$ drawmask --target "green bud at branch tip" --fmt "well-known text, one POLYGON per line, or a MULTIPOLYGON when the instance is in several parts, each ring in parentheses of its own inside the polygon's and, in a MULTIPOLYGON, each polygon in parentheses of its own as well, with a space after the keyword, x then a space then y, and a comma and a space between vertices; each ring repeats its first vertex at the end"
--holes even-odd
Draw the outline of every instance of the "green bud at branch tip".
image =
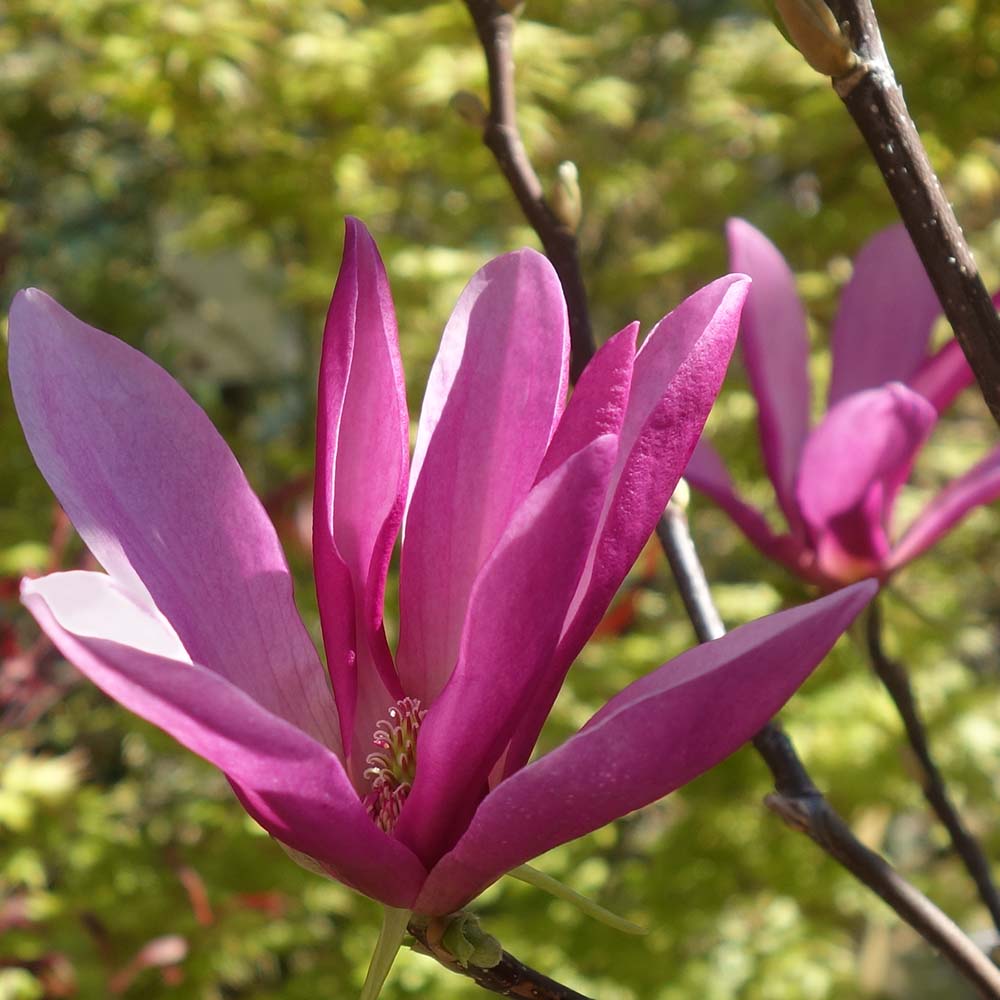
POLYGON ((773 0, 791 40, 812 68, 824 75, 834 78, 844 77, 857 66, 857 57, 846 35, 830 9, 823 0, 773 0))
POLYGON ((488 121, 488 112, 481 99, 470 91, 460 90, 453 95, 450 101, 451 108, 468 124, 479 129, 484 129, 488 121))
POLYGON ((681 478, 678 481, 674 491, 668 503, 682 512, 686 512, 690 503, 690 488, 685 479, 681 478))
POLYGON ((576 165, 571 161, 563 161, 557 169, 556 181, 553 187, 551 198, 551 206, 558 219, 574 234, 577 230, 582 214, 582 198, 579 183, 579 175, 576 165))
POLYGON ((470 965, 485 969, 493 968, 500 962, 503 953, 501 945, 496 938, 482 930, 478 918, 472 914, 463 911, 453 915, 441 937, 440 945, 451 954, 462 967, 466 968, 470 965))

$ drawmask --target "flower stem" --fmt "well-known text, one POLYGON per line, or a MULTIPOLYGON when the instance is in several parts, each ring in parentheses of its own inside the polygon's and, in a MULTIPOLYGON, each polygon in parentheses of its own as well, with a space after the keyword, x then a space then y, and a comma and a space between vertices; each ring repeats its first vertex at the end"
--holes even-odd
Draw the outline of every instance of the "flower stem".
POLYGON ((362 990, 361 1000, 377 1000, 402 943, 412 911, 384 906, 383 911, 383 920, 379 935, 362 990))

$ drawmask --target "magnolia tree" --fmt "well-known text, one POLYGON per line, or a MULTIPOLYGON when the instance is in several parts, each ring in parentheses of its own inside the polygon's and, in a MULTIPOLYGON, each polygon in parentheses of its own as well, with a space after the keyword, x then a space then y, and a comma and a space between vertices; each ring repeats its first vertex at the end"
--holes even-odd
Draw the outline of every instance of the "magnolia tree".
POLYGON ((1000 320, 902 101, 867 0, 780 0, 781 25, 812 68, 828 76, 870 146, 903 219, 860 250, 833 326, 828 410, 812 429, 807 319, 790 266, 766 234, 739 218, 728 223, 730 271, 668 309, 637 346, 640 325, 631 322, 596 348, 576 234, 583 205, 576 166, 564 162, 546 195, 517 131, 513 52, 519 4, 466 0, 488 69, 488 98, 459 92, 453 104, 478 129, 545 253, 525 248, 495 258, 473 274, 450 314, 423 395, 413 448, 390 277, 365 223, 348 217, 342 260, 326 319, 318 377, 310 551, 323 650, 318 653, 293 597, 293 580, 274 526, 232 453, 205 413, 163 367, 33 287, 17 293, 8 315, 11 395, 32 457, 94 560, 85 568, 24 577, 19 597, 56 650, 108 695, 220 769, 247 814, 301 867, 380 903, 384 920, 360 995, 376 1000, 404 943, 495 994, 553 999, 584 996, 509 955, 477 919, 477 897, 507 875, 573 904, 618 935, 645 931, 531 866, 533 858, 669 795, 750 741, 773 775, 772 809, 878 896, 981 996, 1000 997, 1000 973, 984 948, 855 834, 827 800, 774 716, 854 621, 902 720, 924 794, 986 908, 1000 927, 1000 903, 988 860, 948 789, 905 666, 884 653, 879 596, 895 573, 1000 492, 1000 448, 957 477, 903 526, 892 515, 902 487, 941 413, 974 382, 1000 420, 1000 320), (535 748, 560 691, 650 537, 658 537, 700 644, 662 665, 653 663, 555 748, 535 748), (811 587, 811 599, 725 632, 688 526, 684 478, 722 508, 756 548, 811 587), (760 448, 785 528, 749 503, 703 432, 737 343, 757 406, 760 448), (931 352, 931 332, 942 310, 956 337, 931 352), (387 630, 386 592, 398 589, 398 620, 387 630))

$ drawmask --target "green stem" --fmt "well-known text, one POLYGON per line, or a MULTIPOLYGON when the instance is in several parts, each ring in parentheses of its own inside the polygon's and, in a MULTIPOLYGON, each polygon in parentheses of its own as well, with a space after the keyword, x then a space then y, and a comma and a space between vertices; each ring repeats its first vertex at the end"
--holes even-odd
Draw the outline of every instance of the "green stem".
POLYGON ((360 1000, 378 1000, 381 990, 403 941, 411 911, 384 906, 383 911, 383 920, 379 936, 362 991, 360 1000))

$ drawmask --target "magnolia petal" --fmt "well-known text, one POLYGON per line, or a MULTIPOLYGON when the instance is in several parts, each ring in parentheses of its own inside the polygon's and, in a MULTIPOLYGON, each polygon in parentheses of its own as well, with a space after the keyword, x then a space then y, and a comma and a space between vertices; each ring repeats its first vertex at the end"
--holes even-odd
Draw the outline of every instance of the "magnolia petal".
POLYGON ((532 250, 523 250, 494 259, 475 275, 461 296, 448 323, 427 387, 413 462, 413 474, 400 573, 400 633, 398 669, 406 693, 430 705, 448 680, 457 658, 470 593, 476 577, 533 484, 565 397, 569 342, 566 309, 558 279, 547 259, 532 250))
POLYGON ((639 325, 632 322, 602 345, 583 371, 554 433, 537 476, 538 482, 592 441, 605 434, 616 435, 620 432, 628 404, 636 353, 635 346, 639 325))
POLYGON ((752 736, 779 710, 873 595, 877 586, 871 580, 802 606, 747 624, 722 638, 690 650, 629 686, 604 707, 582 730, 557 749, 503 781, 483 800, 468 828, 456 845, 432 870, 415 906, 421 913, 445 913, 458 908, 507 871, 564 842, 577 838, 665 795, 717 764, 752 736))
MULTIPOLYGON (((538 480, 542 479, 591 441, 604 434, 616 435, 620 432, 627 408, 636 352, 635 343, 639 328, 638 323, 631 323, 602 345, 588 363, 574 387, 572 395, 554 434, 538 474, 538 480)), ((502 779, 509 769, 518 769, 527 758, 549 709, 544 695, 526 712, 507 750, 497 763, 490 777, 491 785, 502 779)), ((569 662, 561 670, 558 662, 553 658, 552 670, 562 676, 569 662)))
POLYGON ((576 588, 601 510, 615 451, 615 438, 610 435, 597 439, 536 486, 524 501, 475 585, 469 605, 458 663, 445 689, 430 709, 420 730, 415 781, 394 833, 424 859, 435 859, 452 844, 466 824, 485 789, 489 773, 503 751, 526 703, 551 659, 559 638, 563 616, 576 588))
POLYGON ((844 550, 845 560, 880 561, 887 553, 886 533, 888 514, 900 486, 908 475, 915 456, 937 419, 937 411, 924 397, 896 382, 886 386, 853 394, 834 406, 809 438, 803 452, 797 491, 800 509, 820 549, 835 540, 844 550))
POLYGON ((741 498, 719 454, 706 439, 702 438, 698 443, 684 472, 684 477, 691 487, 703 493, 720 506, 744 533, 762 551, 770 555, 777 538, 761 512, 741 498))
POLYGON ((730 275, 713 281, 692 295, 654 327, 636 357, 626 412, 619 438, 618 451, 600 527, 576 601, 576 617, 569 631, 576 634, 569 642, 578 651, 593 630, 654 529, 690 458, 721 386, 735 344, 742 309, 751 285, 744 275, 730 275))
POLYGON ((174 628, 189 656, 241 688, 261 705, 331 746, 339 747, 337 720, 327 678, 294 605, 291 578, 274 529, 229 449, 201 409, 162 368, 121 341, 82 323, 42 292, 33 289, 17 294, 10 312, 9 370, 15 405, 35 461, 81 536, 102 565, 125 589, 158 609, 174 628))
POLYGON ((920 555, 951 529, 976 507, 1000 499, 1000 447, 992 451, 967 473, 952 482, 932 500, 915 520, 893 550, 890 560, 890 569, 895 570, 920 555))
POLYGON ((99 573, 69 572, 23 582, 22 600, 64 656, 112 698, 172 735, 180 743, 223 770, 255 820, 282 843, 321 862, 347 884, 392 906, 410 905, 424 878, 424 869, 408 848, 382 833, 369 818, 338 757, 331 750, 264 707, 223 676, 196 663, 175 658, 183 652, 169 627, 110 577, 99 573))
POLYGON ((953 339, 924 362, 908 383, 909 387, 923 396, 933 405, 939 414, 945 410, 959 393, 975 381, 975 377, 958 342, 953 339))
POLYGON ((721 385, 733 349, 749 284, 744 276, 730 275, 701 288, 655 326, 636 357, 626 411, 620 434, 616 462, 609 485, 601 521, 557 653, 543 676, 516 732, 504 766, 508 774, 526 761, 570 666, 604 614, 612 598, 653 531, 691 455, 721 385))
POLYGON ((403 375, 398 350, 396 319, 387 277, 374 240, 359 220, 347 219, 343 261, 326 320, 319 383, 313 529, 313 547, 317 592, 326 650, 343 732, 354 737, 347 740, 353 771, 362 766, 376 721, 402 695, 385 638, 382 620, 384 588, 389 561, 402 516, 408 478, 408 419, 403 375))
POLYGON ((893 381, 908 381, 923 363, 931 330, 941 311, 941 306, 905 227, 899 224, 883 230, 866 243, 855 259, 852 275, 842 295, 831 338, 832 366, 829 400, 831 406, 854 393, 893 381))
POLYGON ((783 564, 796 574, 812 579, 809 569, 810 555, 801 540, 787 534, 776 535, 762 513, 741 498, 719 455, 706 439, 702 438, 698 442, 683 476, 693 488, 703 493, 720 506, 747 538, 765 556, 783 564))
POLYGON ((758 417, 764 465, 774 486, 779 503, 794 531, 799 525, 794 499, 795 477, 803 446, 809 430, 810 389, 808 377, 808 338, 805 312, 796 290, 794 277, 780 252, 763 233, 742 219, 731 219, 727 224, 731 269, 749 274, 753 283, 742 317, 741 349, 751 387, 758 403, 758 417))

